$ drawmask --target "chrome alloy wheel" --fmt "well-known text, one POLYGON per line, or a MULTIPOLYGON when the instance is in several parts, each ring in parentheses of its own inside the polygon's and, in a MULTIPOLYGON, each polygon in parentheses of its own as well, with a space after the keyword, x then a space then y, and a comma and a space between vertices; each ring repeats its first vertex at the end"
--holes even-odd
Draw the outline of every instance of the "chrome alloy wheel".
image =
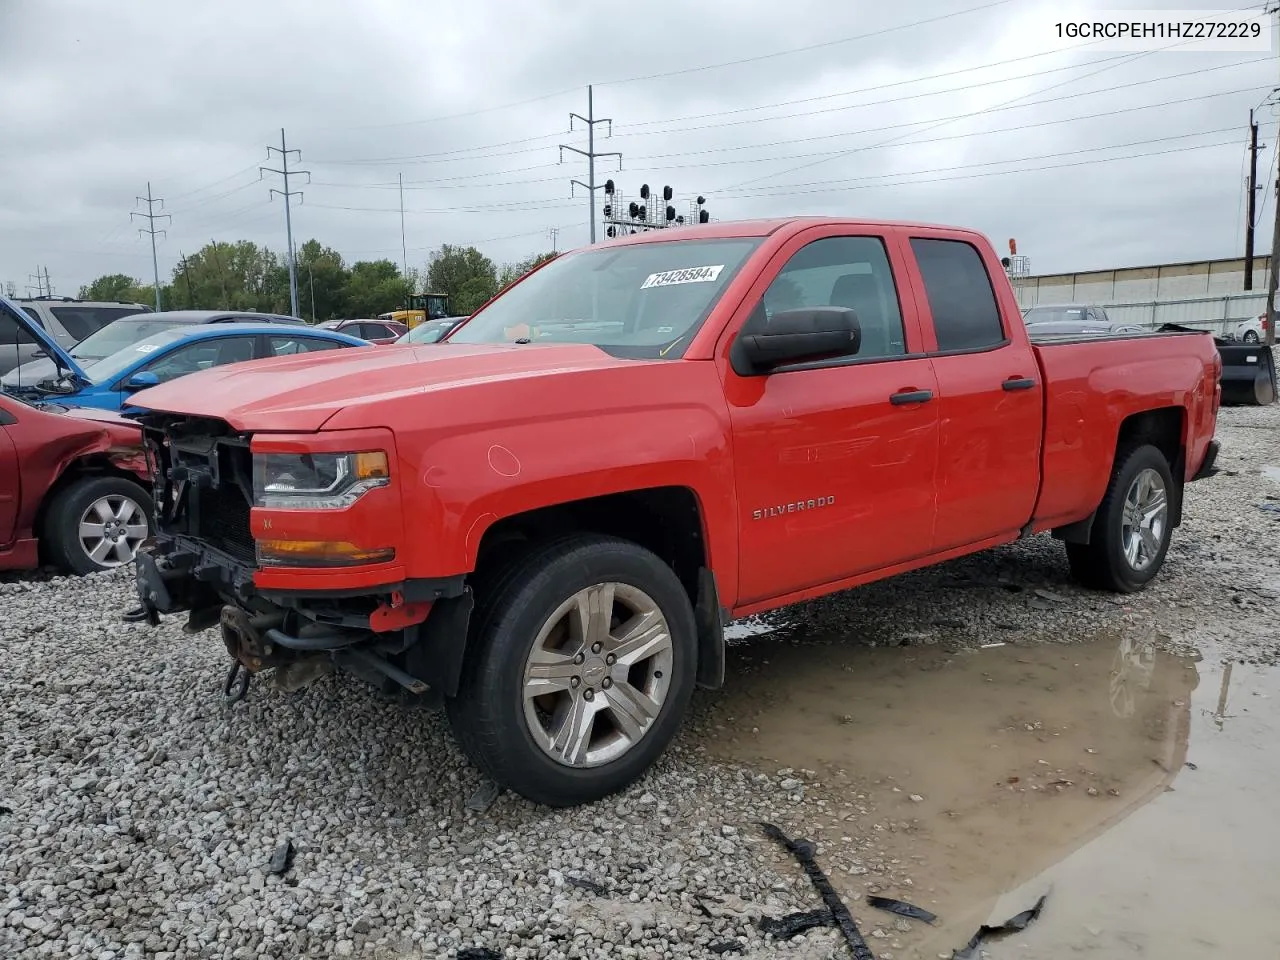
POLYGON ((629 584, 610 582, 587 587, 568 598, 547 618, 538 633, 525 664, 523 686, 524 714, 529 732, 544 752, 563 765, 578 768, 596 767, 614 761, 638 744, 654 724, 670 690, 674 648, 669 626, 659 606, 647 593, 629 584))
POLYGON ((80 517, 77 533, 79 543, 86 556, 100 567, 113 568, 132 562, 141 543, 148 535, 148 522, 142 507, 126 495, 110 494, 94 500, 80 517))
POLYGON ((1136 572, 1142 572, 1155 561, 1160 551, 1168 518, 1168 495, 1164 481, 1159 472, 1151 468, 1145 468, 1136 475, 1125 496, 1122 519, 1121 539, 1123 551, 1127 564, 1136 572))

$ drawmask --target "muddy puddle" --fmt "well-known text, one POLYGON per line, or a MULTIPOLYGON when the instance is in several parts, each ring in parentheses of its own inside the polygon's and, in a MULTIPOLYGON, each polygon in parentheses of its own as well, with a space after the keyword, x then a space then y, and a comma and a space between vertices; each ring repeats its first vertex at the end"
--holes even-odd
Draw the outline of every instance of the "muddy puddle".
POLYGON ((1230 956, 1271 957, 1280 941, 1280 922, 1265 904, 1280 898, 1280 871, 1272 869, 1280 831, 1267 805, 1280 781, 1280 719, 1260 708, 1280 700, 1279 678, 1236 663, 1233 674, 1204 660, 1157 652, 1152 638, 1115 633, 1072 644, 1008 644, 956 654, 935 648, 873 648, 837 643, 794 643, 765 634, 733 648, 729 668, 732 681, 712 712, 708 749, 714 757, 765 771, 817 803, 798 804, 788 831, 819 841, 818 859, 845 898, 877 957, 948 958, 983 922, 999 923, 1053 891, 1035 925, 988 948, 993 957, 1127 956, 1198 957, 1211 946, 1230 956), (865 905, 869 892, 905 899, 939 915, 935 925, 903 921, 865 905), (1224 901, 1216 912, 1205 909, 1207 870, 1224 901), (1260 891, 1254 921, 1243 917, 1244 887, 1260 891), (1226 672, 1228 694, 1220 706, 1218 686, 1226 672), (1266 951, 1244 930, 1268 936, 1266 951), (1234 723, 1248 732, 1228 734, 1234 723))

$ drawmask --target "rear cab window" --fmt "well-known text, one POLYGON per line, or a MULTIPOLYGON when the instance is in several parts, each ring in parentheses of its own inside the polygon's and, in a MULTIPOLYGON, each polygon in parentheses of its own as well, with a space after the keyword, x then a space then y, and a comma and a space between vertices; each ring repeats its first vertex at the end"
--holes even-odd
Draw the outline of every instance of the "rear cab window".
POLYGON ((1005 345, 1007 338, 993 285, 977 248, 966 241, 928 238, 911 238, 910 243, 923 279, 940 353, 979 351, 1005 345))

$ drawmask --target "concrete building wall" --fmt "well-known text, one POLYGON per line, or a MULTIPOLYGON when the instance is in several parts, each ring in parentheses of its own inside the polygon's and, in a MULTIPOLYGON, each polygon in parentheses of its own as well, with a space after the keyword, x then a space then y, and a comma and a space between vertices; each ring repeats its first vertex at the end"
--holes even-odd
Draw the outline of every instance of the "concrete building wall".
MULTIPOLYGON (((1204 261, 1016 278, 1015 285, 1020 305, 1026 307, 1037 304, 1080 302, 1111 305, 1208 297, 1213 298, 1229 297, 1244 294, 1244 258, 1233 259, 1204 261)), ((1255 256, 1252 293, 1265 295, 1269 278, 1269 255, 1255 256)))

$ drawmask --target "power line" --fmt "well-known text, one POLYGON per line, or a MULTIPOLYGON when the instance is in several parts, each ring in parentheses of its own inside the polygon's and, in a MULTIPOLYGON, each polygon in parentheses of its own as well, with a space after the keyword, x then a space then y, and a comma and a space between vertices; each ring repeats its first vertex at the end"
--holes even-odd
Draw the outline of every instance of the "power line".
POLYGON ((608 81, 601 84, 612 86, 682 76, 694 73, 759 62, 766 60, 883 36, 893 33, 955 18, 984 10, 1007 5, 1013 0, 994 0, 984 4, 945 14, 913 21, 873 31, 774 52, 726 61, 608 81))
POLYGON ((560 158, 563 163, 563 152, 567 150, 585 157, 588 164, 588 182, 584 183, 576 179, 570 179, 571 197, 574 185, 585 187, 588 193, 589 209, 589 225, 590 243, 596 243, 595 192, 597 188, 596 181, 595 161, 599 158, 617 156, 620 170, 622 154, 616 151, 604 152, 595 152, 595 125, 601 123, 606 124, 611 132, 612 118, 595 118, 592 86, 588 85, 587 90, 588 111, 586 116, 570 112, 570 132, 572 132, 574 118, 582 121, 587 125, 588 147, 586 151, 570 145, 559 144, 560 158))
MULTIPOLYGON (((1021 102, 1054 89, 1092 77, 1126 63, 1130 63, 1161 51, 1145 51, 1124 60, 1117 61, 1083 76, 1068 79, 983 109, 942 119, 931 123, 917 133, 923 133, 965 119, 987 115, 1007 109, 1016 109, 1042 105, 1067 99, 1077 99, 1082 96, 1105 92, 1109 95, 1114 91, 1185 76, 1207 73, 1220 69, 1241 66, 1241 62, 1196 70, 1113 86, 1102 90, 1038 100, 1028 103, 1021 102)), ((848 156, 862 148, 855 148, 835 156, 799 165, 786 170, 720 189, 734 189, 764 180, 785 176, 836 159, 848 156)), ((886 146, 912 138, 914 134, 906 134, 873 146, 886 146)), ((1262 57, 1242 63, 1261 62, 1271 58, 1262 57)))
MULTIPOLYGON (((1066 124, 1201 101, 1253 91, 1255 86, 1068 117, 965 133, 944 135, 917 140, 914 145, 925 145, 958 140, 968 140, 1010 132, 1017 133, 1049 126, 1066 124)), ((933 121, 911 121, 792 140, 747 144, 693 151, 635 156, 630 159, 633 164, 712 154, 730 153, 909 128, 933 121)), ((443 190, 501 188, 559 182, 559 177, 504 179, 494 183, 476 184, 456 184, 449 181, 471 177, 446 178, 403 181, 407 190, 443 190)), ((662 163, 666 170, 695 169, 833 156, 844 152, 839 149, 805 153, 789 152, 782 156, 751 157, 689 163, 662 163)), ((397 182, 369 184, 313 181, 315 185, 343 189, 396 189, 397 182)), ((511 174, 554 168, 559 164, 546 163, 471 176, 507 176, 511 174)), ((859 152, 889 148, 891 144, 855 148, 859 152)))
POLYGON ((269 188, 269 197, 279 194, 284 199, 287 241, 287 252, 292 316, 299 316, 296 269, 296 258, 294 252, 291 223, 290 203, 293 196, 303 197, 302 192, 289 190, 289 176, 306 175, 310 183, 310 172, 303 170, 289 171, 288 158, 290 153, 297 154, 300 161, 301 155, 299 150, 287 148, 284 128, 280 128, 281 144, 279 148, 267 145, 268 159, 274 151, 281 155, 282 168, 278 169, 266 167, 259 167, 260 175, 264 172, 271 172, 282 176, 284 189, 269 188))
POLYGON ((1240 146, 1239 138, 1194 146, 1184 146, 1117 157, 1096 158, 1065 163, 984 172, 947 177, 936 177, 931 175, 923 179, 888 183, 878 182, 882 179, 903 174, 887 174, 874 177, 861 178, 864 182, 845 181, 853 185, 840 186, 841 181, 826 182, 823 186, 807 189, 791 189, 789 185, 783 188, 748 194, 727 191, 727 196, 739 196, 745 199, 754 199, 796 196, 828 192, 843 192, 874 187, 909 186, 985 178, 995 176, 1007 177, 1011 175, 1070 168, 1183 153, 1191 151, 1218 148, 1224 146, 1240 146))
POLYGON ((154 207, 157 203, 164 209, 164 199, 152 197, 151 181, 147 181, 147 197, 136 197, 136 203, 146 202, 148 211, 144 214, 137 211, 130 211, 131 220, 135 216, 147 220, 148 228, 139 228, 139 235, 150 234, 151 246, 153 258, 153 270, 156 312, 161 312, 161 287, 158 270, 158 262, 155 238, 158 232, 167 236, 167 231, 162 229, 157 231, 154 224, 157 219, 167 219, 172 222, 171 216, 167 214, 154 214, 154 207))

